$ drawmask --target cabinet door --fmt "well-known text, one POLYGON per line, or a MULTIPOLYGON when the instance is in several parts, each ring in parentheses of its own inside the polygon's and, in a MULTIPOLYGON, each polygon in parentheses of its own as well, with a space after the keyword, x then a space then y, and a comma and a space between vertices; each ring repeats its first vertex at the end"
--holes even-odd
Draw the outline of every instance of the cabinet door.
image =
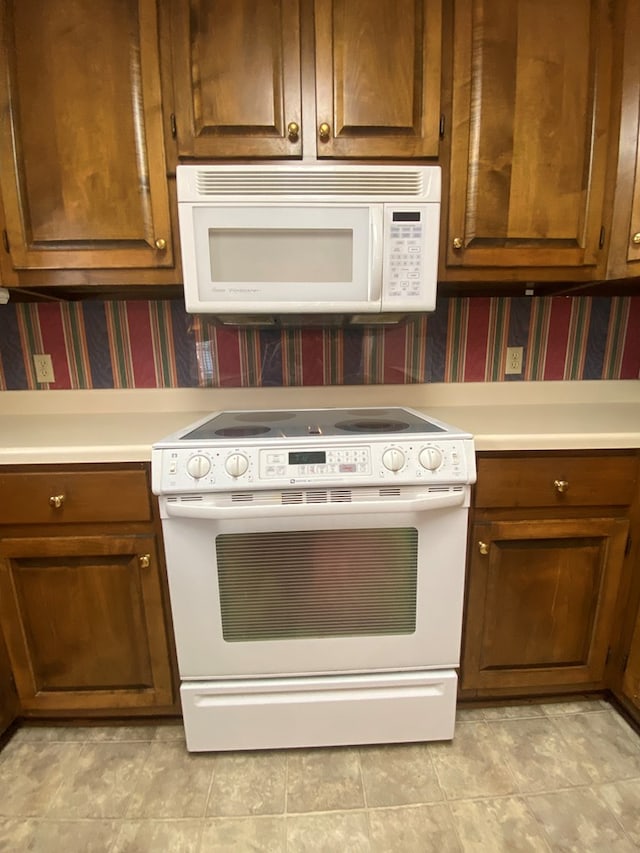
POLYGON ((0 634, 0 737, 18 715, 19 709, 19 702, 4 641, 1 631, 0 634))
POLYGON ((620 36, 618 44, 622 57, 622 78, 621 87, 622 95, 619 148, 607 273, 607 277, 616 279, 640 275, 640 51, 638 47, 640 40, 640 4, 636 2, 619 3, 618 8, 623 11, 620 20, 620 36))
POLYGON ((0 540, 0 613, 19 695, 25 711, 79 712, 85 710, 129 709, 171 705, 172 683, 155 539, 148 536, 76 536, 8 538, 0 540))
POLYGON ((191 0, 174 0, 171 11, 174 91, 176 106, 175 117, 179 157, 300 157, 302 153, 300 133, 301 106, 299 0, 191 0))
POLYGON ((636 707, 640 712, 640 614, 637 620, 635 629, 629 650, 627 662, 623 677, 622 692, 636 707))
POLYGON ((610 97, 612 26, 607 0, 455 0, 451 178, 446 262, 452 279, 461 267, 512 267, 500 274, 517 278, 517 268, 555 269, 553 275, 566 276, 568 267, 580 268, 583 279, 596 276, 595 267, 602 260, 601 241, 610 97))
POLYGON ((319 157, 437 157, 439 142, 442 26, 441 21, 441 0, 315 0, 316 80, 316 98, 319 157))
POLYGON ((0 25, 4 48, 0 64, 0 177, 12 266, 18 270, 168 267, 173 265, 169 207, 161 113, 156 8, 154 0, 115 0, 106 4, 84 0, 44 5, 36 0, 4 0, 0 6, 0 25))
POLYGON ((504 693, 530 693, 560 686, 570 688, 603 686, 604 671, 628 529, 628 520, 613 518, 586 518, 531 521, 501 521, 475 524, 471 531, 466 624, 461 685, 463 689, 475 688, 484 695, 504 693))

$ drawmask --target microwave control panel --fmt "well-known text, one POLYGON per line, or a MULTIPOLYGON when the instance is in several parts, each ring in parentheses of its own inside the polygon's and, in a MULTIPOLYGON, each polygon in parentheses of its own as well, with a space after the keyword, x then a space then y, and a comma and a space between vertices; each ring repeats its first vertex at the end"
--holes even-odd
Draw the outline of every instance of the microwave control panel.
POLYGON ((435 307, 435 289, 432 285, 437 273, 438 227, 439 214, 436 205, 420 203, 413 205, 408 204, 403 206, 384 204, 384 232, 385 236, 382 310, 397 310, 415 308, 419 306, 429 310, 435 307))

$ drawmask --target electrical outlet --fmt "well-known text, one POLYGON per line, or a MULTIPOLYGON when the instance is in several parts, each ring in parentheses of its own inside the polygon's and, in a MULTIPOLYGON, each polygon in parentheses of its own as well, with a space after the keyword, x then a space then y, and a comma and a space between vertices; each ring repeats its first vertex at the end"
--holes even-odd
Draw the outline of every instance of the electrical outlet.
POLYGON ((51 356, 48 354, 34 354, 33 358, 35 369, 37 382, 42 383, 55 383, 55 378, 51 356))
POLYGON ((507 347, 505 369, 505 374, 521 374, 523 365, 523 346, 517 347, 507 347))

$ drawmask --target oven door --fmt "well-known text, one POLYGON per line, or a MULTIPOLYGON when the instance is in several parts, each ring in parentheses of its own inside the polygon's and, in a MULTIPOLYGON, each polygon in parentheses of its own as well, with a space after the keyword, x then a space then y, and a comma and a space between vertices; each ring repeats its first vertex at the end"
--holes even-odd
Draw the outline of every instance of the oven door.
POLYGON ((161 497, 161 505, 169 584, 181 679, 200 679, 390 671, 456 667, 459 657, 469 486, 437 487, 337 489, 243 494, 237 504, 232 494, 161 497))

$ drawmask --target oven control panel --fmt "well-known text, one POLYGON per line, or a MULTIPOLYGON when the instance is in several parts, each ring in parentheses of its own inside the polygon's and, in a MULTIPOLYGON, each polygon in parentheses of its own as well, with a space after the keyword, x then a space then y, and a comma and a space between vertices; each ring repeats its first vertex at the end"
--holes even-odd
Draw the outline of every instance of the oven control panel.
POLYGON ((238 446, 154 448, 152 455, 152 486, 157 494, 217 491, 240 489, 290 488, 319 485, 326 486, 353 486, 431 484, 462 484, 475 482, 476 473, 473 441, 469 439, 442 438, 430 440, 415 439, 368 441, 345 443, 317 440, 313 444, 292 442, 291 446, 277 445, 243 444, 238 446))

